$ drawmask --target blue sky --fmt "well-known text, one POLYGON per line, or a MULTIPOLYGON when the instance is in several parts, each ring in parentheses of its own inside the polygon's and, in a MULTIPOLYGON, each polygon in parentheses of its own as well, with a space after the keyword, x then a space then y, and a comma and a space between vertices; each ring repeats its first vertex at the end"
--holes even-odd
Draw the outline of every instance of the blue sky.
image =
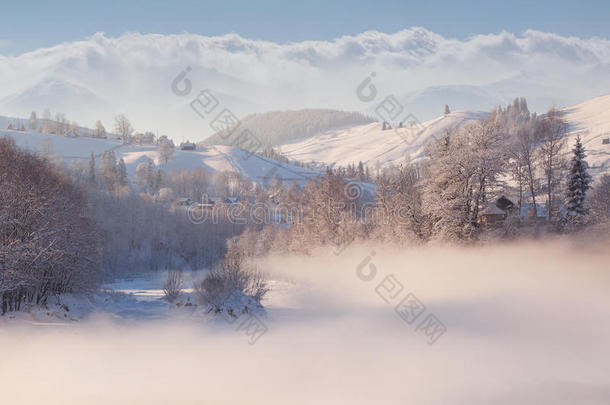
POLYGON ((110 36, 117 36, 128 31, 147 33, 180 33, 187 32, 205 35, 219 35, 233 31, 247 38, 269 40, 277 42, 332 39, 343 35, 359 33, 370 29, 391 32, 414 26, 421 26, 448 37, 465 38, 473 34, 494 33, 504 30, 518 33, 530 28, 569 36, 610 38, 610 2, 597 0, 511 1, 453 0, 409 1, 387 0, 365 1, 328 1, 310 0, 297 2, 288 0, 246 1, 225 0, 213 1, 184 0, 180 1, 139 0, 135 1, 16 1, 4 2, 0 11, 0 54, 15 54, 63 42, 81 39, 100 31, 110 36))

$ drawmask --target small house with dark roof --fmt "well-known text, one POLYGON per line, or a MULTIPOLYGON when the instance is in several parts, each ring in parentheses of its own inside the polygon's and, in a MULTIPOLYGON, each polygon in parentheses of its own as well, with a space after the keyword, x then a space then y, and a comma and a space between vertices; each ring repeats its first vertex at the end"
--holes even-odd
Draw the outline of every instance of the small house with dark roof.
POLYGON ((516 207, 514 203, 505 196, 501 195, 494 203, 491 203, 480 212, 480 218, 479 222, 483 225, 489 225, 498 223, 504 221, 510 215, 514 213, 516 214, 516 207))

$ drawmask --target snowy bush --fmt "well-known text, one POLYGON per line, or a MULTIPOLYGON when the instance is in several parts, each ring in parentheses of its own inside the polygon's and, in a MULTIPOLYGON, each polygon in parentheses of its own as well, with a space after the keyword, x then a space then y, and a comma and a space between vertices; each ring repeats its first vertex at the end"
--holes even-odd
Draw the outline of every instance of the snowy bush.
POLYGON ((262 300, 269 290, 265 279, 261 272, 254 267, 245 263, 245 256, 240 249, 230 249, 223 261, 200 281, 195 284, 195 291, 201 303, 209 306, 210 311, 217 313, 227 311, 249 312, 249 306, 259 307, 262 300), (235 308, 236 304, 242 308, 235 308))
POLYGON ((173 303, 178 297, 182 291, 183 281, 182 272, 173 270, 169 271, 165 282, 163 288, 164 293, 166 298, 169 303, 173 303))

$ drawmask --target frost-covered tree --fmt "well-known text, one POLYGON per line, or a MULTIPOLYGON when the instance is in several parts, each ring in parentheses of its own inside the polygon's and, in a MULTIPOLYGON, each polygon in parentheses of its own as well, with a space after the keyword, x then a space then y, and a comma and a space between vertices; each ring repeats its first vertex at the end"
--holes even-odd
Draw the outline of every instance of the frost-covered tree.
POLYGON ((115 132, 124 143, 130 143, 132 134, 134 130, 129 120, 123 113, 115 117, 115 132))
POLYGON ((68 121, 65 114, 61 113, 57 113, 55 118, 56 134, 61 135, 66 135, 69 130, 69 126, 68 121))
POLYGON ((590 204, 592 213, 598 221, 608 221, 610 218, 610 175, 607 174, 602 176, 594 186, 590 198, 590 204))
POLYGON ((104 126, 100 120, 99 120, 97 121, 96 121, 94 130, 93 135, 96 138, 106 138, 106 130, 104 126))
POLYGON ((120 186, 124 186, 127 185, 127 172, 125 163, 123 158, 121 158, 118 163, 117 174, 118 178, 118 182, 120 186))
POLYGON ((565 177, 564 172, 566 164, 564 157, 564 150, 566 142, 565 138, 569 124, 563 120, 559 111, 555 109, 551 109, 539 125, 539 138, 540 146, 537 152, 540 165, 544 172, 545 185, 547 197, 548 218, 550 222, 558 213, 560 204, 558 200, 558 195, 562 180, 565 177))
POLYGON ((42 124, 41 122, 40 128, 40 132, 48 134, 53 133, 55 132, 55 128, 51 120, 51 111, 47 108, 46 108, 43 113, 42 124))
POLYGON ((23 303, 45 304, 50 296, 63 293, 84 291, 95 287, 100 279, 99 233, 91 221, 82 215, 87 206, 82 194, 66 176, 61 173, 49 161, 17 148, 11 140, 0 139, 0 206, 0 313, 22 309, 23 303))
POLYGON ((424 211, 429 219, 432 235, 444 239, 469 239, 475 236, 479 220, 479 212, 487 198, 487 194, 500 184, 500 178, 507 169, 507 141, 504 129, 496 117, 492 116, 488 119, 459 128, 452 133, 448 133, 429 147, 428 154, 430 161, 426 169, 426 180, 424 184, 423 201, 424 211))
POLYGON ((166 164, 173 159, 174 153, 174 143, 166 137, 159 140, 159 147, 158 151, 161 161, 166 164))
MULTIPOLYGON (((518 205, 520 210, 522 205, 524 194, 527 190, 533 206, 536 206, 536 199, 538 192, 537 152, 536 152, 539 145, 539 139, 537 127, 537 118, 535 114, 530 114, 525 99, 517 99, 505 109, 499 107, 491 112, 490 118, 500 122, 505 132, 509 135, 510 141, 507 147, 510 159, 510 174, 517 183, 519 194, 518 205)), ((533 210, 532 215, 537 214, 533 210)))
POLYGON ((80 132, 78 124, 76 121, 72 121, 70 124, 70 126, 69 130, 72 136, 80 136, 80 132))
POLYGON ((590 189, 591 177, 588 172, 588 164, 585 160, 586 155, 585 150, 582 144, 580 136, 578 136, 574 147, 572 151, 573 155, 570 164, 569 174, 567 182, 566 204, 567 214, 569 219, 574 222, 579 222, 583 220, 584 216, 588 214, 588 210, 585 205, 586 192, 590 189))
POLYGON ((372 228, 373 237, 380 240, 398 243, 411 243, 421 241, 427 238, 421 200, 420 173, 418 166, 407 164, 397 168, 391 168, 380 175, 377 181, 375 206, 373 210, 365 209, 367 222, 372 228))
POLYGON ((90 155, 88 167, 88 182, 91 184, 95 184, 96 179, 95 172, 95 157, 93 152, 91 152, 90 155))
POLYGON ((28 122, 29 128, 32 130, 36 130, 38 127, 38 122, 37 115, 35 111, 32 111, 28 122))
POLYGON ((156 172, 155 171, 155 164, 151 159, 147 158, 146 161, 140 163, 136 168, 135 176, 137 182, 145 191, 152 192, 154 188, 156 172))
POLYGON ((113 189, 116 183, 118 178, 117 167, 117 163, 115 154, 113 150, 104 151, 100 160, 99 169, 99 178, 106 187, 109 190, 113 189))

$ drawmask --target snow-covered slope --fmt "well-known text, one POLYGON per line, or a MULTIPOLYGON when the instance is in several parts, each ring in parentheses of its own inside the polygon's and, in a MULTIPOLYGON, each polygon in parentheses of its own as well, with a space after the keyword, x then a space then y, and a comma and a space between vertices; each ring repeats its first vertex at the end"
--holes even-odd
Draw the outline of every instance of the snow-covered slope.
POLYGON ((365 164, 375 166, 378 162, 381 167, 393 164, 397 165, 403 162, 407 156, 413 161, 423 158, 425 145, 446 130, 486 116, 484 112, 453 112, 453 113, 407 128, 399 128, 382 130, 382 123, 367 124, 346 129, 329 131, 314 137, 299 142, 281 145, 281 150, 283 154, 294 160, 319 162, 329 165, 339 165, 344 166, 361 161, 365 164))
POLYGON ((569 124, 569 136, 568 143, 571 149, 574 144, 577 135, 581 135, 582 141, 587 153, 587 161, 591 168, 591 174, 596 177, 604 173, 610 173, 610 144, 603 144, 604 139, 610 139, 610 95, 606 95, 591 99, 571 107, 562 109, 564 117, 569 124))
MULTIPOLYGON (((470 121, 485 117, 487 113, 458 111, 423 123, 413 131, 408 128, 384 130, 379 122, 340 130, 329 131, 314 137, 298 142, 281 145, 282 153, 292 159, 319 162, 325 164, 343 166, 361 161, 374 167, 378 162, 381 167, 404 162, 406 156, 413 162, 422 159, 425 145, 448 129, 470 121)), ((604 139, 610 139, 610 95, 593 98, 575 106, 563 108, 564 118, 569 124, 568 153, 571 149, 577 135, 581 135, 587 154, 587 160, 591 168, 591 174, 595 177, 610 172, 610 144, 603 144, 604 139)))
POLYGON ((59 155, 69 164, 75 159, 83 159, 87 162, 92 151, 97 160, 105 150, 114 150, 117 160, 123 158, 126 164, 128 175, 133 177, 138 164, 150 158, 165 171, 188 169, 203 168, 211 172, 220 171, 229 171, 238 173, 256 182, 264 183, 274 176, 289 181, 297 181, 301 183, 312 177, 320 176, 320 172, 310 170, 264 158, 257 155, 250 155, 245 151, 235 147, 216 145, 194 151, 175 150, 173 160, 165 164, 161 162, 156 146, 148 145, 142 146, 126 145, 114 140, 83 137, 71 138, 62 136, 36 133, 2 130, 0 136, 8 135, 15 139, 17 145, 32 151, 38 151, 43 141, 50 142, 53 153, 59 155))

